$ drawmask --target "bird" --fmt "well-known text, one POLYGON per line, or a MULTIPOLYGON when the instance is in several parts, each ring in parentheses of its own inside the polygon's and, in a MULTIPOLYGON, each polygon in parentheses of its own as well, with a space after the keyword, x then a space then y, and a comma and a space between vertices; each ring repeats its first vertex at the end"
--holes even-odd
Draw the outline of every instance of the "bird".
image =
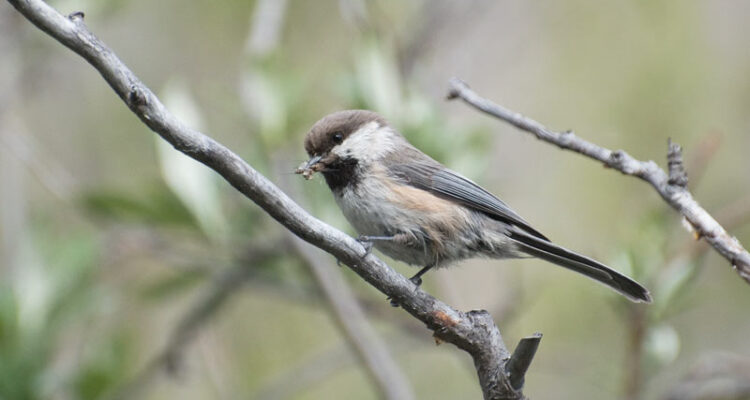
POLYGON ((600 262, 562 247, 553 243, 499 198, 469 179, 449 169, 415 147, 382 116, 370 110, 343 110, 327 115, 315 123, 304 137, 304 149, 310 158, 294 171, 309 180, 316 173, 321 173, 342 213, 359 234, 358 240, 369 250, 373 246, 388 257, 422 267, 410 280, 420 287, 424 273, 434 268, 447 267, 465 259, 478 258, 502 259, 535 257, 579 273, 607 286, 634 302, 651 302, 651 295, 644 286, 600 262))

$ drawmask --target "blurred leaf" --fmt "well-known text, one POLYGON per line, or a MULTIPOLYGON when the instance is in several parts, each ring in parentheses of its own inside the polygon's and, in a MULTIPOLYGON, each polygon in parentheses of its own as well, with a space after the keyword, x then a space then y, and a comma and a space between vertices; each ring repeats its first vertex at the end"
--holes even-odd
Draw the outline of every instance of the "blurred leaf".
POLYGON ((59 235, 44 225, 35 227, 35 233, 32 237, 36 248, 34 258, 22 258, 21 270, 35 273, 12 280, 0 287, 0 399, 27 399, 48 398, 48 392, 60 390, 58 378, 59 373, 53 363, 57 355, 54 351, 72 329, 81 323, 81 318, 88 318, 90 312, 102 303, 91 299, 94 261, 98 253, 98 243, 91 234, 75 232, 66 227, 66 235, 59 235), (44 294, 31 294, 35 289, 29 289, 28 279, 36 279, 35 285, 44 285, 44 294), (24 306, 22 302, 29 302, 29 296, 37 296, 34 307, 24 306))
MULTIPOLYGON (((18 338, 18 324, 17 305, 15 297, 12 290, 4 284, 0 284, 0 355, 4 354, 7 350, 13 348, 18 338)), ((0 356, 0 359, 5 358, 0 356)))
POLYGON ((387 46, 374 40, 364 42, 358 49, 356 56, 354 56, 357 85, 363 98, 367 103, 369 108, 379 112, 387 118, 394 119, 400 118, 402 107, 402 95, 399 75, 394 53, 383 47, 387 46))
MULTIPOLYGON (((53 249, 50 263, 52 271, 48 272, 54 283, 54 290, 48 316, 48 329, 56 330, 58 324, 62 324, 77 313, 90 308, 94 303, 90 297, 95 275, 95 261, 98 257, 99 242, 94 237, 84 234, 71 234, 66 240, 53 243, 53 249)), ((50 335, 55 335, 54 331, 50 335)))
POLYGON ((72 382, 73 390, 79 400, 100 399, 110 390, 122 383, 127 375, 127 368, 130 363, 132 351, 130 341, 122 332, 118 332, 104 345, 97 346, 90 351, 91 358, 87 359, 78 371, 72 382))
MULTIPOLYGON (((218 176, 203 164, 177 151, 158 136, 154 136, 158 152, 163 177, 169 187, 194 216, 203 230, 209 238, 218 239, 223 239, 227 232, 227 222, 222 209, 221 200, 218 190, 218 176)), ((163 90, 163 97, 165 105, 180 119, 193 129, 202 130, 204 125, 199 108, 190 94, 186 84, 182 80, 175 78, 170 80, 163 90)))
POLYGON ((168 297, 176 295, 195 286, 206 279, 208 274, 205 271, 197 269, 190 269, 190 270, 175 272, 166 277, 148 283, 146 287, 142 289, 140 295, 148 300, 162 300, 168 297))
POLYGON ((13 292, 8 287, 0 289, 0 399, 31 399, 38 398, 37 389, 43 365, 49 357, 47 353, 50 347, 45 341, 39 339, 37 335, 32 335, 27 332, 26 337, 19 324, 18 317, 18 305, 13 292))
POLYGON ((288 106, 283 96, 284 91, 282 86, 271 74, 256 66, 250 66, 247 71, 243 74, 241 82, 241 95, 247 111, 258 123, 260 137, 268 150, 276 148, 284 144, 289 135, 287 126, 288 106))
POLYGON ((14 291, 18 309, 18 325, 22 335, 32 335, 40 330, 45 323, 52 301, 54 280, 48 273, 48 268, 37 249, 39 243, 28 235, 23 235, 19 242, 20 251, 18 264, 21 268, 16 268, 12 274, 12 290, 14 291))
POLYGON ((655 297, 654 308, 652 312, 656 320, 662 319, 668 310, 673 309, 676 303, 686 292, 697 273, 698 269, 698 260, 692 259, 689 260, 682 257, 678 257, 667 266, 661 275, 658 281, 658 285, 655 289, 655 297))
POLYGON ((680 353, 680 339, 676 330, 670 324, 659 324, 650 329, 645 341, 645 348, 648 355, 657 362, 660 366, 668 364, 674 361, 680 353))
POLYGON ((86 209, 97 217, 106 218, 117 220, 144 223, 151 225, 175 225, 197 227, 197 223, 194 217, 172 192, 161 184, 154 188, 142 199, 135 198, 123 193, 102 189, 87 193, 82 196, 81 202, 86 209))

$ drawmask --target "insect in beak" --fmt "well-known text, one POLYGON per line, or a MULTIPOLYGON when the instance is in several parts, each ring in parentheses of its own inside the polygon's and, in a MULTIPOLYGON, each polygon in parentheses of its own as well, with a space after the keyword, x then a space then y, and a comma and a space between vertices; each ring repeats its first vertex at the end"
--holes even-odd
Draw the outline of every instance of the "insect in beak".
POLYGON ((312 157, 306 162, 299 166, 295 171, 296 174, 302 174, 305 179, 307 180, 311 179, 313 174, 317 172, 323 168, 323 164, 320 164, 320 161, 323 157, 318 155, 312 157))

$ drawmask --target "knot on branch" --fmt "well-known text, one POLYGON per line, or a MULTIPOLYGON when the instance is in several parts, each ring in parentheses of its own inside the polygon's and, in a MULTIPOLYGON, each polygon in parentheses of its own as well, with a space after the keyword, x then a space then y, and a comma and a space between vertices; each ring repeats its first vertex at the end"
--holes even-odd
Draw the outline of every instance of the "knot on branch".
POLYGON ((139 86, 134 84, 135 85, 131 85, 127 98, 127 104, 132 110, 136 110, 140 107, 147 105, 148 101, 145 92, 139 86))
POLYGON ((682 188, 686 188, 688 183, 688 178, 687 173, 684 167, 682 155, 682 149, 680 145, 672 142, 670 137, 668 140, 668 152, 667 156, 669 177, 668 184, 672 186, 676 186, 682 188))
POLYGON ((460 89, 464 88, 468 88, 468 85, 463 81, 459 79, 454 77, 455 78, 451 78, 449 83, 450 87, 448 92, 446 95, 446 100, 452 100, 460 97, 461 93, 460 94, 460 89))
POLYGON ((76 11, 71 13, 66 17, 69 19, 74 22, 79 22, 83 20, 85 16, 85 15, 83 11, 76 11))
POLYGON ((623 150, 617 150, 611 152, 608 160, 604 160, 604 166, 607 168, 612 168, 620 170, 624 169, 625 153, 623 150))

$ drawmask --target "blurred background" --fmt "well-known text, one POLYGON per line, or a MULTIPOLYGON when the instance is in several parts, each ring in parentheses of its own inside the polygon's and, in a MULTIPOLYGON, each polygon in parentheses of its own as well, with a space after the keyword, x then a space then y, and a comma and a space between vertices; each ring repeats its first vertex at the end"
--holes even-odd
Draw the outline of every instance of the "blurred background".
MULTIPOLYGON (((685 231, 679 218, 647 184, 539 141, 458 102, 444 102, 450 77, 460 77, 483 96, 559 130, 570 129, 596 143, 665 165, 668 137, 684 146, 691 190, 702 205, 747 247, 750 243, 750 52, 750 3, 739 1, 544 1, 229 1, 63 0, 49 3, 65 14, 82 9, 88 26, 185 122, 227 145, 322 220, 353 234, 320 177, 306 183, 291 172, 306 158, 301 143, 308 128, 323 115, 344 108, 368 108, 380 112, 426 153, 490 189, 556 242, 603 261, 643 282, 654 293, 655 304, 638 307, 587 279, 537 260, 472 261, 428 274, 423 288, 461 310, 489 309, 511 349, 521 337, 540 330, 545 336, 526 380, 526 394, 535 398, 750 398, 749 288, 725 261, 685 231)), ((480 398, 481 394, 470 356, 448 344, 436 345, 428 330, 325 253, 298 245, 281 227, 212 172, 170 148, 136 119, 90 65, 34 27, 5 2, 0 12, 0 399, 95 399, 106 398, 263 399, 380 398, 384 392, 330 305, 315 270, 343 277, 365 314, 375 350, 393 361, 405 392, 424 399, 480 398)), ((386 258, 391 266, 410 276, 415 270, 386 258)))

